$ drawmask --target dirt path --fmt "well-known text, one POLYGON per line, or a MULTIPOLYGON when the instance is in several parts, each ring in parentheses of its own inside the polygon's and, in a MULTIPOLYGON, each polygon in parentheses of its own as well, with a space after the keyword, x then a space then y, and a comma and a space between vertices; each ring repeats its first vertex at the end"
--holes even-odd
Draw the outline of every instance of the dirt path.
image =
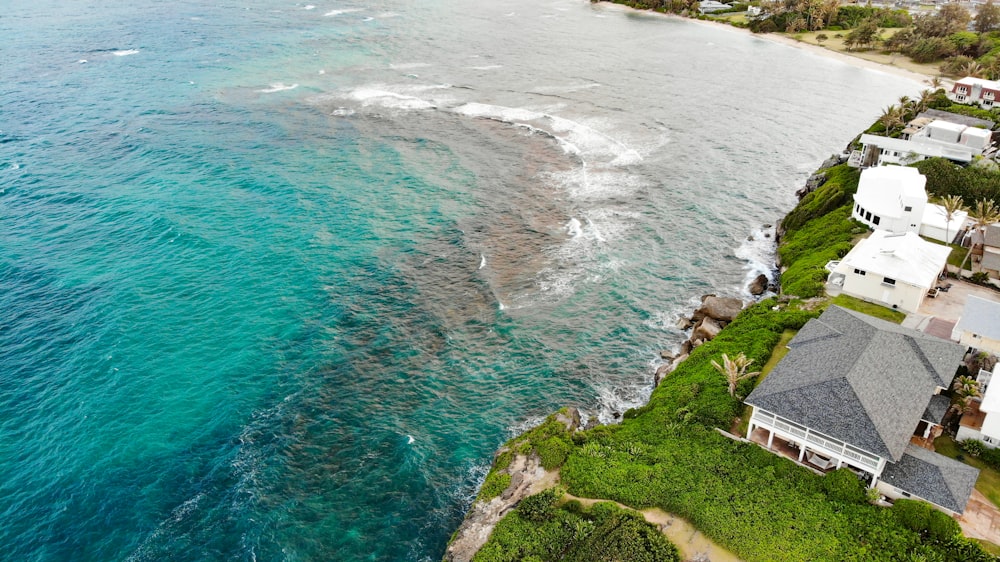
MULTIPOLYGON (((683 519, 657 508, 638 510, 617 502, 613 502, 622 509, 637 511, 641 514, 647 522, 658 526, 665 536, 678 547, 683 559, 690 562, 741 562, 736 555, 715 543, 683 519)), ((588 507, 596 503, 611 500, 603 500, 577 497, 567 493, 564 497, 571 500, 575 500, 588 507)))

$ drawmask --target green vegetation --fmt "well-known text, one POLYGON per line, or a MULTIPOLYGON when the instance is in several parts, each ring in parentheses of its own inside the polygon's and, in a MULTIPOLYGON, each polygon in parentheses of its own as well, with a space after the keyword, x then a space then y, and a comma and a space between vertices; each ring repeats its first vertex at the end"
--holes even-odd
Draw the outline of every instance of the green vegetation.
POLYGON ((983 200, 1000 201, 1000 172, 984 167, 973 166, 963 167, 942 158, 932 158, 913 164, 927 179, 927 189, 930 195, 937 197, 949 195, 961 196, 967 205, 972 205, 974 201, 983 200))
POLYGON ((891 322, 901 324, 907 315, 900 311, 891 309, 877 304, 867 302, 845 294, 842 294, 832 299, 831 303, 839 306, 891 322))
MULTIPOLYGON (((891 510, 870 505, 863 483, 846 469, 822 476, 750 443, 732 440, 715 430, 730 428, 743 407, 741 400, 754 387, 754 379, 738 380, 734 397, 713 364, 741 354, 768 372, 778 360, 771 355, 819 311, 798 309, 797 300, 784 304, 773 298, 747 308, 715 338, 699 346, 655 388, 647 405, 626 412, 620 425, 598 427, 570 435, 552 416, 541 426, 508 444, 509 450, 538 454, 547 468, 560 468, 561 482, 572 495, 612 500, 637 509, 656 507, 686 519, 708 537, 749 562, 923 560, 976 562, 997 560, 974 541, 962 537, 953 521, 924 503, 903 501, 891 510)), ((655 560, 653 536, 636 516, 610 505, 586 511, 573 502, 558 508, 555 490, 547 496, 526 500, 500 523, 475 560, 655 560), (603 530, 609 516, 617 522, 603 530), (596 541, 607 533, 614 538, 596 541)), ((868 230, 850 220, 851 195, 856 191, 859 171, 840 165, 825 171, 826 183, 803 199, 782 223, 783 238, 778 251, 784 268, 782 287, 787 296, 810 297, 822 294, 826 261, 844 256, 855 237, 868 230)), ((837 303, 897 322, 898 315, 844 298, 837 303)))
POLYGON ((551 561, 580 562, 619 560, 642 562, 676 562, 680 560, 677 550, 654 526, 646 522, 640 515, 624 510, 609 502, 598 503, 586 510, 575 500, 560 507, 555 506, 559 495, 553 488, 537 495, 525 498, 514 511, 502 520, 494 530, 490 540, 472 559, 476 562, 513 562, 528 561, 547 562, 551 561))

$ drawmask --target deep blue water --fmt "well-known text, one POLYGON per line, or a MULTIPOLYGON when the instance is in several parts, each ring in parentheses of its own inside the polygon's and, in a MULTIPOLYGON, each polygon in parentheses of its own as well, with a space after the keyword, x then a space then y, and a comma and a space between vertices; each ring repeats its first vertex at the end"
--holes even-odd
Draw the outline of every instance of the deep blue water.
POLYGON ((24 561, 191 560, 437 560, 487 468, 492 451, 512 433, 567 403, 605 421, 647 396, 659 351, 682 341, 672 324, 705 292, 740 295, 745 279, 767 269, 772 248, 762 232, 794 204, 793 191, 827 154, 838 151, 889 102, 920 87, 906 80, 833 62, 747 35, 583 1, 467 3, 458 0, 300 3, 269 0, 106 3, 10 0, 0 18, 0 424, 0 559, 24 561))

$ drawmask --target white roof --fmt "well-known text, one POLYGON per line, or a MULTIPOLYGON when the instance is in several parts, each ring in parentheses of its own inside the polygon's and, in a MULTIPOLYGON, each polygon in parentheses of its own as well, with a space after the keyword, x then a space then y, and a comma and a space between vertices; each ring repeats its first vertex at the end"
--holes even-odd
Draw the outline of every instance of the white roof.
POLYGON ((1000 303, 972 295, 968 295, 962 315, 956 325, 955 329, 960 331, 967 332, 993 339, 1000 340, 1000 303))
POLYGON ((931 227, 950 230, 952 235, 956 234, 963 227, 968 215, 967 211, 961 210, 955 211, 949 224, 946 218, 946 211, 943 206, 935 204, 928 204, 924 209, 922 220, 922 224, 931 227))
POLYGON ((948 130, 953 132, 960 133, 968 127, 964 125, 938 119, 933 121, 926 126, 929 128, 948 130))
POLYGON ((884 217, 900 217, 902 213, 901 198, 927 200, 925 189, 926 177, 920 174, 916 168, 897 166, 884 166, 865 169, 862 173, 857 192, 853 199, 867 210, 884 217))
POLYGON ((915 233, 893 234, 886 231, 876 230, 867 238, 860 241, 842 260, 839 269, 849 271, 855 268, 887 277, 903 283, 929 289, 935 284, 938 275, 944 268, 951 248, 925 241, 915 233))
POLYGON ((918 142, 866 134, 862 134, 860 142, 865 145, 873 145, 881 148, 903 153, 912 153, 928 157, 943 157, 954 161, 967 162, 972 160, 973 149, 965 146, 951 143, 937 143, 929 138, 922 142, 918 142))
POLYGON ((965 77, 955 82, 967 85, 973 85, 977 84, 988 88, 995 89, 1000 89, 1000 81, 995 81, 989 80, 973 77, 965 77))
POLYGON ((983 138, 987 138, 992 136, 992 132, 989 130, 976 127, 967 127, 962 134, 964 136, 973 136, 983 138))
POLYGON ((1000 412, 1000 362, 998 362, 993 369, 993 378, 988 385, 980 406, 980 410, 989 413, 993 413, 1000 412))

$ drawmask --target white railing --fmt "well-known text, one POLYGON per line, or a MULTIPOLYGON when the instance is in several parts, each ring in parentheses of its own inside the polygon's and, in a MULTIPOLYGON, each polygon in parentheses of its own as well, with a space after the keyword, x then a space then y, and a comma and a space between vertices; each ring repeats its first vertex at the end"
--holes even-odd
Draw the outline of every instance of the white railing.
POLYGON ((821 448, 823 453, 848 459, 854 464, 859 466, 877 470, 880 462, 880 458, 850 445, 845 442, 831 438, 767 412, 756 410, 754 416, 754 424, 800 439, 808 446, 821 448))

